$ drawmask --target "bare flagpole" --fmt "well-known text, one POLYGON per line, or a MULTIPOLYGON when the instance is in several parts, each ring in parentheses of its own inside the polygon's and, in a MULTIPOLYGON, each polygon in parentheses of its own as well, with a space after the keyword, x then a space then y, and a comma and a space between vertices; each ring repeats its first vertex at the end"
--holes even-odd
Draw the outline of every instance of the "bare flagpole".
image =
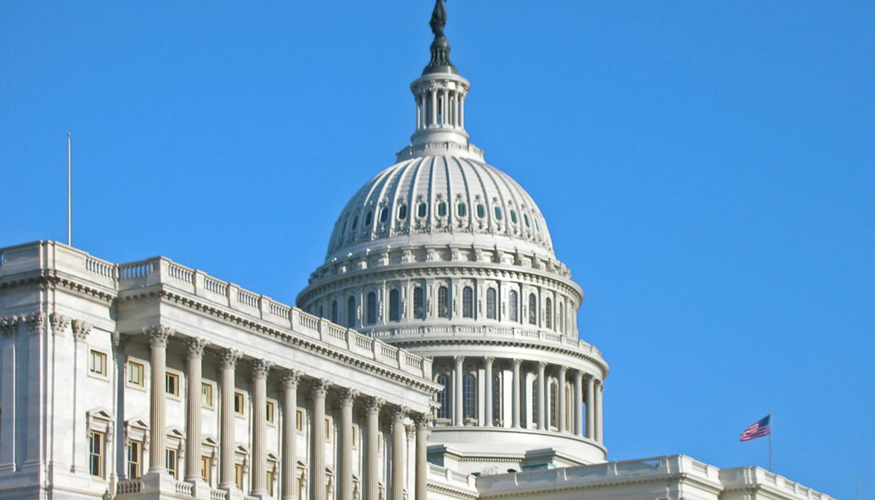
POLYGON ((68 168, 68 188, 67 199, 68 203, 67 210, 67 245, 71 246, 72 242, 71 235, 71 220, 72 192, 71 187, 72 181, 71 158, 71 133, 67 132, 68 145, 68 160, 67 164, 68 168))
POLYGON ((773 412, 770 407, 769 422, 769 471, 774 473, 773 466, 773 443, 774 427, 773 412))

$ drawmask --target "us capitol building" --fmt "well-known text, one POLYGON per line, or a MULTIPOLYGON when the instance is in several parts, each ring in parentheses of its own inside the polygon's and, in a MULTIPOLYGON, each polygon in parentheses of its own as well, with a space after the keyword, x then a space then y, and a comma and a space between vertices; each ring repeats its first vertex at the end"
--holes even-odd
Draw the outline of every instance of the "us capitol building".
POLYGON ((830 497, 757 467, 720 469, 681 455, 609 463, 603 433, 603 395, 609 367, 598 348, 580 339, 576 319, 585 294, 555 254, 546 220, 529 194, 509 176, 488 164, 465 130, 465 105, 470 84, 450 61, 444 5, 438 0, 430 23, 435 36, 428 65, 412 85, 417 129, 392 166, 373 177, 350 199, 336 221, 326 257, 292 307, 162 257, 117 265, 51 240, 0 249, 0 492, 2 500, 83 499, 483 500, 499 498, 673 500, 826 499, 830 497))

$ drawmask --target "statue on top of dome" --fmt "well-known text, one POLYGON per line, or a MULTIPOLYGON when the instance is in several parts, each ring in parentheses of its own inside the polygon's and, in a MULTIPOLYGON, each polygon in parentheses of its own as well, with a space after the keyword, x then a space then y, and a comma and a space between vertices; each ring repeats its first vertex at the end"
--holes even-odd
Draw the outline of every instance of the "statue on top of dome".
POLYGON ((437 37, 442 37, 444 34, 443 29, 446 24, 447 14, 444 5, 444 0, 437 0, 431 17, 430 24, 433 34, 437 37))

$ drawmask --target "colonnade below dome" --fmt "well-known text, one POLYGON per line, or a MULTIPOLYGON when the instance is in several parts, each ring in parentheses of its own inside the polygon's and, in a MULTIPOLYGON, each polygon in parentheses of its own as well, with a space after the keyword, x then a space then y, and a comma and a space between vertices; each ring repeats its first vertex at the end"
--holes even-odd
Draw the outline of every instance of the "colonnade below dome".
POLYGON ((434 380, 445 389, 436 395, 437 408, 434 413, 436 428, 441 426, 525 429, 568 434, 603 443, 603 382, 593 374, 561 365, 539 361, 532 361, 515 358, 498 358, 490 356, 435 357, 433 372, 434 380))

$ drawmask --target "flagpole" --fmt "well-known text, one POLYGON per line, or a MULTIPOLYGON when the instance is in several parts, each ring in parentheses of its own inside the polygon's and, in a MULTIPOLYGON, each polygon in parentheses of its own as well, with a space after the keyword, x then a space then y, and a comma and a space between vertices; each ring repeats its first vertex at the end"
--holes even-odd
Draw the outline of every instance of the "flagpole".
POLYGON ((770 407, 769 422, 769 428, 770 426, 769 433, 769 471, 774 473, 773 466, 773 445, 774 427, 773 412, 770 407))
POLYGON ((71 208, 72 192, 71 187, 72 181, 71 158, 71 133, 67 132, 68 144, 68 166, 68 188, 67 199, 68 203, 67 210, 67 245, 71 246, 72 242, 71 237, 71 208))

